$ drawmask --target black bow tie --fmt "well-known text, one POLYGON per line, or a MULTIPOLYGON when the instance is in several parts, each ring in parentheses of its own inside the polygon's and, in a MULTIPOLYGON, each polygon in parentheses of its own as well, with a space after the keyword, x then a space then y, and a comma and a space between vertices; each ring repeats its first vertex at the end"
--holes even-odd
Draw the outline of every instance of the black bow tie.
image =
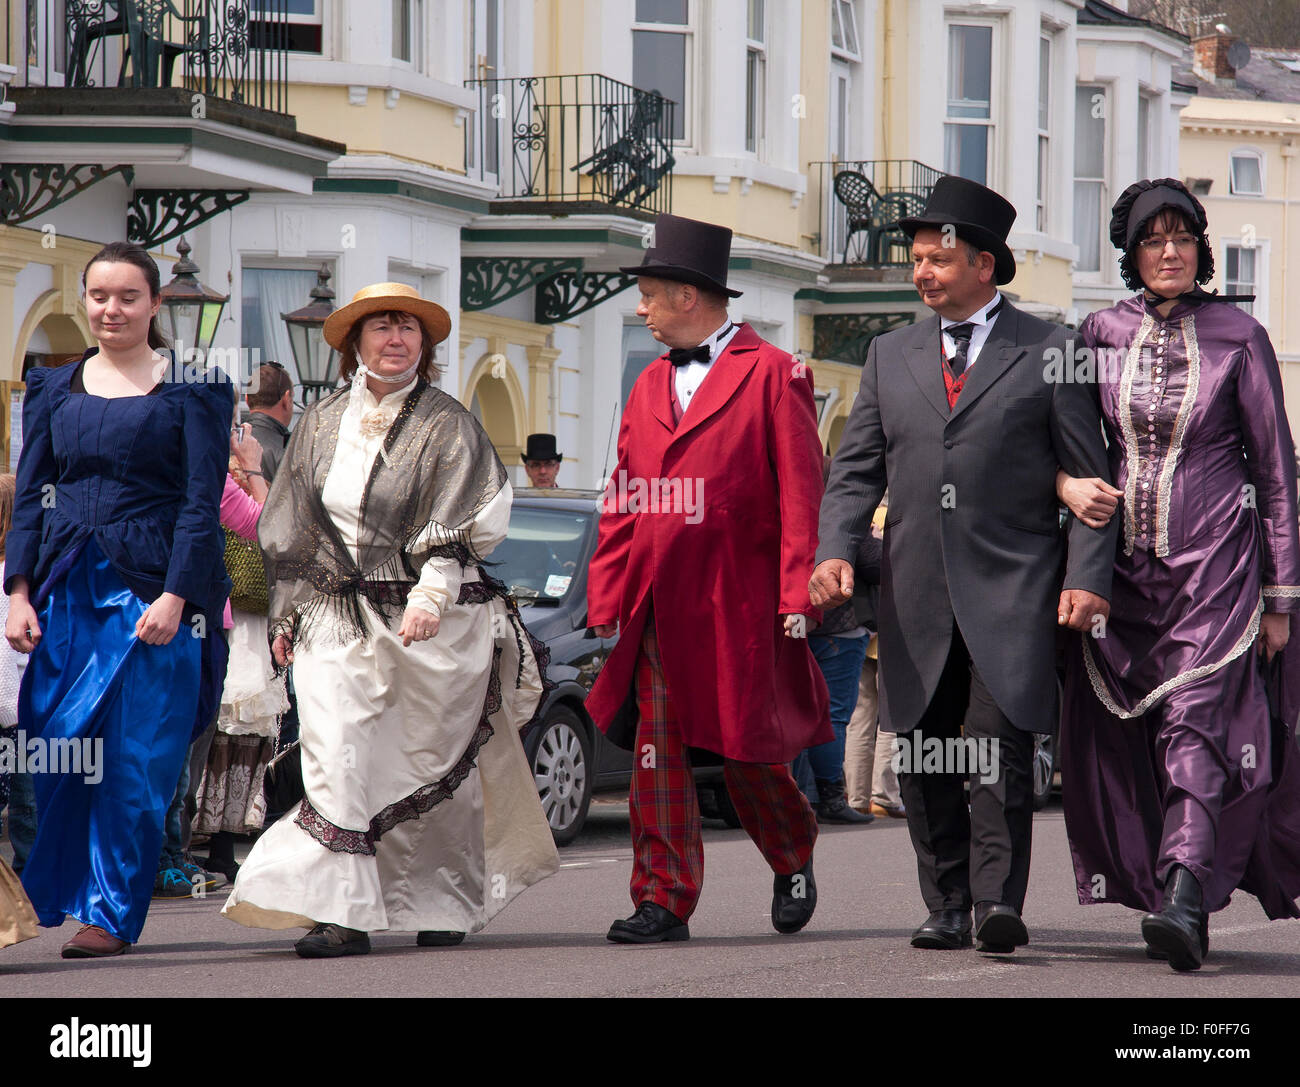
MULTIPOLYGON (((672 348, 668 353, 669 360, 674 367, 680 367, 692 361, 698 361, 707 365, 711 358, 711 350, 707 344, 702 344, 694 348, 672 348)), ((718 333, 715 342, 718 343, 732 331, 734 324, 730 323, 718 333)))
POLYGON ((669 360, 674 367, 680 367, 692 361, 698 361, 706 364, 710 362, 711 350, 706 343, 693 348, 672 348, 668 353, 669 360))

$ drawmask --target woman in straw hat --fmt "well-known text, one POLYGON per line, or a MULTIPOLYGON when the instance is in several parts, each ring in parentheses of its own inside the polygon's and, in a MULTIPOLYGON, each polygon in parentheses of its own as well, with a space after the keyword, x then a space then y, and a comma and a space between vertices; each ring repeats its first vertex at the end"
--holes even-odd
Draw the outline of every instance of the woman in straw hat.
POLYGON ((271 593, 270 616, 277 664, 294 664, 300 723, 304 800, 260 838, 242 867, 223 914, 254 927, 310 929, 294 948, 304 958, 329 958, 368 952, 370 931, 417 931, 419 946, 453 945, 482 927, 521 890, 557 870, 558 859, 517 732, 534 717, 544 688, 545 650, 530 638, 504 588, 486 573, 482 560, 505 537, 513 494, 500 461, 479 423, 460 403, 433 385, 435 348, 451 330, 447 312, 401 283, 367 286, 325 322, 325 337, 341 354, 341 373, 351 384, 310 408, 294 432, 258 525, 271 593))

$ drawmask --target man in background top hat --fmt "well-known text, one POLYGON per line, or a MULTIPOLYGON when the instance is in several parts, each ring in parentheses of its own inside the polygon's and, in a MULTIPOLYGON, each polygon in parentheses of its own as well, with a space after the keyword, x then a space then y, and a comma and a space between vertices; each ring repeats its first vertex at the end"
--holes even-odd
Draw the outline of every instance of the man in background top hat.
POLYGON ((913 240, 914 285, 936 316, 873 339, 822 503, 818 563, 809 588, 813 604, 832 606, 852 593, 851 561, 887 486, 890 496, 878 617, 881 729, 899 734, 898 777, 929 917, 911 937, 914 948, 953 949, 970 946, 973 930, 981 951, 1006 953, 1029 941, 1021 915, 1027 886, 1031 843, 1033 733, 1052 733, 1056 721, 1055 628, 1098 631, 1093 617, 1107 615, 1116 527, 1095 531, 1072 517, 1067 535, 1060 532, 1055 482, 1058 465, 1071 474, 1109 478, 1097 406, 1089 385, 1047 381, 1048 352, 1066 349, 1065 330, 1016 309, 996 288, 1014 278, 1015 261, 1005 241, 1016 212, 999 194, 964 178, 945 176, 938 180, 921 216, 899 222, 913 240))
POLYGON ((555 434, 537 433, 527 436, 525 451, 522 458, 531 486, 537 488, 554 488, 562 459, 562 455, 557 452, 555 434))
POLYGON ((771 918, 777 932, 796 933, 811 918, 817 897, 811 859, 818 824, 787 765, 805 747, 832 739, 826 688, 803 634, 821 615, 809 603, 806 585, 812 570, 822 466, 811 377, 791 356, 728 319, 727 271, 730 229, 662 214, 642 265, 620 270, 637 275, 641 299, 636 312, 668 351, 641 373, 624 407, 618 443, 618 461, 605 494, 588 586, 589 623, 602 638, 621 633, 585 704, 594 719, 616 742, 635 750, 629 802, 634 850, 631 896, 637 912, 613 924, 607 938, 625 944, 685 939, 704 875, 700 820, 688 748, 723 759, 727 786, 740 820, 774 872, 771 918), (641 718, 634 739, 610 728, 633 696, 641 718))

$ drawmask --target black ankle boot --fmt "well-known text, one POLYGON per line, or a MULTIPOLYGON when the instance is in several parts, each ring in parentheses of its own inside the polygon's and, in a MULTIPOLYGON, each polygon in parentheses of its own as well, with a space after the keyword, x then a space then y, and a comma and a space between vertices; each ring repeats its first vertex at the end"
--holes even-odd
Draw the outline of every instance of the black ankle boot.
POLYGON ((847 804, 844 780, 830 781, 815 778, 819 801, 816 807, 817 822, 831 824, 865 824, 874 821, 874 815, 860 813, 847 804))
POLYGON ((1200 886, 1194 875, 1182 865, 1174 865, 1167 878, 1161 911, 1145 915, 1141 923, 1142 934, 1149 948, 1162 953, 1175 971, 1183 972, 1199 969, 1208 948, 1208 926, 1202 910, 1202 894, 1200 886))

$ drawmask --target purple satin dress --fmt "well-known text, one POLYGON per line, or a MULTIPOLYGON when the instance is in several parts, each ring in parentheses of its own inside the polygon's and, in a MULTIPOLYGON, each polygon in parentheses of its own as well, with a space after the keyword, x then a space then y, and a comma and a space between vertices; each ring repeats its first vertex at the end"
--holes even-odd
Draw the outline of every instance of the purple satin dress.
POLYGON ((1224 908, 1237 887, 1256 895, 1270 917, 1300 917, 1300 756, 1293 737, 1300 697, 1300 624, 1296 624, 1279 666, 1282 710, 1291 730, 1273 728, 1256 641, 1262 612, 1300 612, 1300 566, 1294 449, 1285 413, 1279 366, 1264 328, 1237 307, 1223 302, 1181 302, 1164 319, 1139 296, 1087 317, 1080 333, 1094 353, 1113 480, 1125 493, 1115 515, 1123 519, 1105 636, 1075 638, 1068 662, 1060 741, 1064 809, 1081 903, 1118 902, 1137 909, 1159 910, 1169 868, 1182 863, 1199 879, 1208 911, 1224 908))

